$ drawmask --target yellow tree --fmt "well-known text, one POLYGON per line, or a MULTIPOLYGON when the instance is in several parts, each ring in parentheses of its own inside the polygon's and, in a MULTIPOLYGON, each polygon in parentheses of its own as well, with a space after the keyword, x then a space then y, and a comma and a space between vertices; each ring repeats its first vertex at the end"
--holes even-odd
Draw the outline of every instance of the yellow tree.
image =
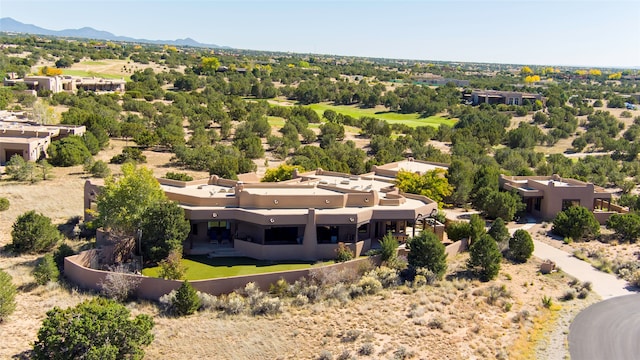
POLYGON ((210 74, 208 75, 214 74, 219 67, 220 67, 220 63, 218 59, 215 57, 204 57, 201 59, 201 63, 202 73, 205 74, 210 74))
POLYGON ((622 74, 620 73, 622 72, 618 72, 616 73, 610 74, 608 77, 608 79, 613 80, 621 79, 622 74))
POLYGON ((602 74, 601 70, 597 69, 590 69, 589 71, 589 75, 596 76, 601 76, 602 74))
POLYGON ((531 68, 527 66, 525 66, 521 68, 521 74, 524 75, 528 75, 533 74, 533 72, 531 68))
POLYGON ((41 67, 38 72, 38 75, 49 76, 53 76, 62 75, 62 71, 63 70, 52 67, 44 66, 45 67, 41 67))
POLYGON ((448 180, 444 175, 446 170, 437 169, 429 171, 422 175, 408 171, 401 171, 397 173, 395 185, 403 192, 422 195, 438 202, 439 206, 442 206, 444 200, 447 196, 451 195, 453 191, 453 187, 449 184, 448 180))

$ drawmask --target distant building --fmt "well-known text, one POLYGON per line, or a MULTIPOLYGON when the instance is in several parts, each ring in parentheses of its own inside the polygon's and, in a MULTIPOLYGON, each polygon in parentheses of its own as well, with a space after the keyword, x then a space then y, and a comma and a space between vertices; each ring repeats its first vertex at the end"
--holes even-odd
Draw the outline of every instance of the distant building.
POLYGON ((508 191, 515 191, 522 197, 526 207, 526 212, 543 219, 548 220, 554 219, 558 213, 574 205, 582 206, 594 212, 597 220, 602 224, 614 213, 627 212, 627 210, 611 203, 612 194, 593 184, 580 181, 574 179, 562 178, 558 175, 548 176, 512 176, 500 175, 499 182, 501 188, 508 191))
POLYGON ((528 100, 532 103, 537 100, 544 101, 543 96, 539 94, 526 93, 509 91, 483 90, 474 90, 471 94, 467 96, 473 105, 477 105, 485 103, 490 104, 522 105, 524 100, 528 100))
POLYGON ((17 78, 13 72, 8 77, 4 79, 4 86, 13 86, 17 84, 22 83, 26 85, 27 89, 38 91, 49 91, 53 93, 58 93, 64 91, 71 92, 75 92, 79 89, 98 92, 124 92, 126 81, 122 79, 107 79, 95 77, 79 77, 66 75, 50 76, 26 76, 23 78, 17 78))
POLYGON ((446 78, 438 76, 417 76, 412 78, 414 82, 421 85, 438 86, 443 86, 449 83, 453 83, 457 87, 465 87, 470 85, 470 80, 463 80, 450 78, 446 78))
POLYGON ((51 142, 65 137, 71 135, 83 135, 86 130, 85 126, 71 125, 42 125, 19 118, 16 114, 3 111, 0 114, 0 163, 5 164, 13 155, 20 155, 27 161, 35 161, 46 156, 46 152, 51 142))

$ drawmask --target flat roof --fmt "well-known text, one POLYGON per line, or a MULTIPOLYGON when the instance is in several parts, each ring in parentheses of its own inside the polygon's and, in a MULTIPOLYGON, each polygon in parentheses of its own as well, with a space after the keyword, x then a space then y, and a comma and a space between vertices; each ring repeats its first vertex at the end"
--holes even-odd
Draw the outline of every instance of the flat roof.
POLYGON ((413 172, 419 172, 422 174, 432 170, 438 169, 447 170, 447 167, 433 164, 416 161, 403 160, 398 162, 395 167, 385 168, 388 170, 398 171, 403 170, 413 172))
POLYGON ((185 187, 180 187, 168 185, 160 184, 163 191, 177 194, 207 198, 213 197, 222 198, 229 196, 236 196, 233 187, 228 187, 216 185, 209 185, 205 184, 201 185, 193 185, 185 187))
POLYGON ((554 186, 561 187, 565 187, 576 186, 575 184, 571 184, 563 181, 549 180, 531 180, 546 186, 551 186, 552 182, 554 186))

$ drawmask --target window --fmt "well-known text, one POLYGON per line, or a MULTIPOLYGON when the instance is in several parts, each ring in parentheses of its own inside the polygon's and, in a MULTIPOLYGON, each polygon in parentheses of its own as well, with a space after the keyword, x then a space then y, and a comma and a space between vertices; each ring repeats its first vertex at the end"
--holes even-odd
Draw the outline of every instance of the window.
POLYGON ((339 230, 338 226, 331 226, 325 225, 327 226, 317 226, 317 239, 318 243, 337 243, 338 241, 339 230))
POLYGON ((542 198, 540 197, 534 199, 534 208, 536 211, 540 211, 541 209, 541 202, 542 198))
POLYGON ((191 233, 194 235, 198 235, 198 224, 191 224, 191 233))
POLYGON ((518 98, 514 98, 514 105, 519 105, 519 99, 518 98))
POLYGON ((358 227, 358 233, 360 234, 364 234, 368 233, 369 224, 367 223, 363 224, 358 227))
POLYGON ((580 206, 580 200, 578 199, 563 199, 562 202, 562 209, 563 211, 573 206, 580 206))

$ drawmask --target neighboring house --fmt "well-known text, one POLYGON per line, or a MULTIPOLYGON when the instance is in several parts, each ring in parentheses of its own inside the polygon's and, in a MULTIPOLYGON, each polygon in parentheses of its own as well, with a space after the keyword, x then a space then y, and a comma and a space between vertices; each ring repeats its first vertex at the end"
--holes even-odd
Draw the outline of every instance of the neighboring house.
MULTIPOLYGON (((359 257, 378 244, 378 240, 389 232, 400 241, 405 241, 411 233, 407 230, 416 220, 432 213, 438 207, 436 202, 424 196, 400 193, 393 183, 394 177, 403 161, 374 169, 371 173, 357 176, 321 170, 295 175, 294 179, 278 183, 247 183, 240 181, 222 179, 214 175, 207 179, 186 182, 159 178, 160 185, 169 199, 179 202, 191 224, 191 231, 185 245, 185 253, 211 253, 224 254, 231 250, 234 255, 271 260, 313 260, 334 258, 338 242, 346 243, 359 257)), ((85 183, 85 209, 95 209, 95 201, 101 186, 92 180, 85 183)), ((444 226, 438 223, 433 229, 442 240, 444 226)), ((405 161, 417 167, 440 166, 421 162, 405 161)))
POLYGON ((445 78, 437 76, 416 76, 411 79, 417 84, 427 85, 434 86, 443 86, 449 83, 453 83, 457 87, 464 87, 469 86, 470 82, 469 80, 464 80, 449 78, 445 78))
POLYGON ((35 161, 44 157, 47 150, 51 142, 65 137, 71 135, 83 135, 86 130, 85 126, 71 125, 42 125, 20 119, 11 113, 4 111, 0 113, 0 163, 4 164, 14 155, 20 155, 27 161, 35 161))
POLYGON ((537 100, 544 101, 543 96, 539 94, 537 94, 507 91, 485 90, 474 90, 471 94, 467 96, 473 105, 477 105, 485 103, 490 104, 522 105, 524 100, 527 100, 532 103, 537 100))
POLYGON ((515 191, 521 195, 526 206, 526 212, 546 220, 554 219, 559 212, 564 210, 571 206, 577 205, 585 207, 594 212, 597 220, 602 224, 614 213, 627 212, 627 210, 611 203, 612 194, 593 184, 572 179, 562 178, 558 175, 548 176, 510 176, 500 175, 499 182, 501 188, 508 191, 515 191))
POLYGON ((15 73, 10 73, 4 81, 4 86, 13 86, 20 83, 24 83, 28 90, 42 91, 45 90, 54 93, 58 93, 64 91, 71 92, 75 92, 79 89, 90 91, 103 92, 124 92, 126 81, 122 79, 108 79, 93 77, 81 77, 65 75, 51 76, 26 76, 23 78, 17 78, 15 73))

